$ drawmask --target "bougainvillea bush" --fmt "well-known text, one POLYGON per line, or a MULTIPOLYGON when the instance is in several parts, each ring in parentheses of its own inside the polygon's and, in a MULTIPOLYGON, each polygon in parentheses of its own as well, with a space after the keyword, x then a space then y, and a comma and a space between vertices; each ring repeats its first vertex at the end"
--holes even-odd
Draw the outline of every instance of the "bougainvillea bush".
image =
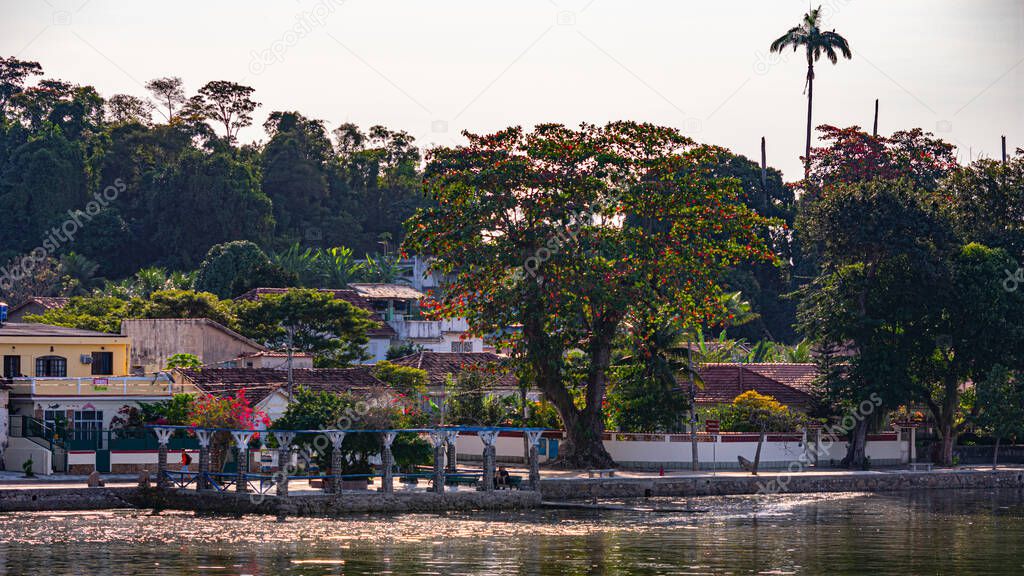
MULTIPOLYGON (((271 423, 266 413, 253 407, 249 402, 244 388, 238 391, 235 396, 218 397, 211 395, 203 395, 196 398, 191 407, 188 418, 188 425, 205 428, 219 428, 241 430, 255 430, 259 427, 266 429, 271 423)), ((211 440, 211 469, 218 470, 222 467, 227 450, 233 442, 229 432, 223 430, 215 433, 211 440)), ((253 435, 254 440, 259 438, 259 432, 253 435)))

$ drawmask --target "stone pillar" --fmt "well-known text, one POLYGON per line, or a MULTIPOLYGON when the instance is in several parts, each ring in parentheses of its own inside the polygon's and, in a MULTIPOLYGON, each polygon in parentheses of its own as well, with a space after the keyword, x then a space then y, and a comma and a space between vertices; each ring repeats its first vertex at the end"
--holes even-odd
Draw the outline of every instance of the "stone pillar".
POLYGON ((158 453, 158 467, 157 472, 158 476, 157 483, 158 488, 166 488, 169 484, 167 476, 166 478, 168 455, 168 445, 170 437, 173 433, 173 429, 169 428, 159 428, 153 428, 159 442, 158 453))
POLYGON ((290 449, 295 436, 294 432, 275 432, 273 434, 278 444, 278 463, 279 473, 276 489, 277 496, 288 496, 288 479, 290 471, 290 449))
POLYGON ((536 430, 538 431, 527 431, 526 436, 529 446, 529 481, 530 489, 534 491, 539 491, 540 487, 539 454, 538 445, 544 431, 536 430))
POLYGON ((332 444, 331 473, 331 492, 335 494, 342 494, 342 470, 343 462, 341 450, 345 435, 344 431, 333 430, 326 432, 332 444))
POLYGON ((495 487, 494 483, 495 479, 496 465, 496 451, 495 444, 498 434, 497 430, 477 432, 484 444, 483 457, 483 472, 482 489, 485 491, 493 491, 495 487))
POLYGON ((236 488, 236 492, 248 492, 247 479, 247 475, 249 464, 249 455, 248 444, 254 433, 251 431, 243 431, 233 430, 231 433, 236 445, 237 454, 236 461, 237 465, 236 488))
POLYGON ((205 429, 195 429, 195 433, 200 444, 197 483, 197 490, 204 490, 210 488, 209 480, 210 456, 210 452, 209 447, 214 431, 205 429))
POLYGON ((820 459, 822 446, 821 447, 822 433, 822 427, 815 427, 815 449, 813 457, 814 466, 818 468, 820 459))
POLYGON ((456 444, 459 431, 457 430, 445 430, 445 438, 447 450, 446 468, 447 472, 453 474, 457 473, 457 457, 456 444))
POLYGON ((432 430, 430 433, 430 440, 434 450, 434 492, 443 494, 445 486, 445 471, 444 467, 445 457, 445 435, 443 430, 432 430))
POLYGON ((385 493, 393 493, 394 460, 392 450, 392 445, 398 433, 394 431, 385 431, 382 435, 382 482, 381 491, 385 493))

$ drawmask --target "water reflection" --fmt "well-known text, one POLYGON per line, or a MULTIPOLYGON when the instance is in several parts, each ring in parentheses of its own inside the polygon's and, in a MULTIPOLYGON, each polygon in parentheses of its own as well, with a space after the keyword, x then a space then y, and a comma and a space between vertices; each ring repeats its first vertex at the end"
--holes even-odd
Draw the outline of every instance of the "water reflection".
POLYGON ((154 516, 138 511, 0 514, 0 574, 305 574, 709 574, 713 573, 810 574, 1024 574, 1024 497, 1020 491, 937 491, 917 494, 849 494, 703 498, 690 501, 653 499, 643 505, 707 509, 705 514, 546 510, 533 512, 355 517, 340 519, 292 519, 282 524, 269 517, 224 518, 172 512, 154 516))

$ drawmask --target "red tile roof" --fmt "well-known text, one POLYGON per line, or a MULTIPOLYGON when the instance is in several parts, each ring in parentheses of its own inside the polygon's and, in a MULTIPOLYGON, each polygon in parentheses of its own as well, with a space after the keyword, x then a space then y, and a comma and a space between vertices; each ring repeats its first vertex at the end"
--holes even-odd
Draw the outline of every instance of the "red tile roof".
POLYGON ((513 374, 506 372, 504 367, 509 358, 488 352, 468 353, 456 353, 423 351, 418 353, 392 360, 393 363, 425 370, 429 376, 429 386, 434 387, 443 387, 446 383, 446 377, 450 375, 455 376, 467 370, 483 370, 494 388, 518 388, 518 380, 513 374))
MULTIPOLYGON (((267 368, 203 368, 201 369, 181 369, 176 372, 202 392, 219 397, 234 396, 241 389, 246 389, 246 396, 253 404, 258 403, 278 389, 287 386, 287 371, 267 368)), ((372 375, 370 366, 335 369, 293 369, 294 387, 303 387, 317 391, 367 393, 382 391, 387 387, 384 383, 372 375)))
POLYGON ((753 364, 725 363, 705 364, 699 369, 705 388, 696 392, 697 404, 710 404, 731 403, 735 397, 749 390, 754 390, 761 394, 769 395, 784 404, 797 408, 805 408, 812 403, 813 382, 818 372, 814 364, 769 363, 753 364))
POLYGON ((56 297, 34 296, 24 301, 11 309, 9 313, 13 313, 30 304, 37 304, 45 310, 60 309, 66 306, 70 299, 66 297, 56 297))

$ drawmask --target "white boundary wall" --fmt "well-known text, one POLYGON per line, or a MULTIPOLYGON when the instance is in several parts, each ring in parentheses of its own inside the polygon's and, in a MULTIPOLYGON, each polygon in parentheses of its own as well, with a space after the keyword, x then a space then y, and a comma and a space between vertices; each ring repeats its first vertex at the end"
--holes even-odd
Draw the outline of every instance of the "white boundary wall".
MULTIPOLYGON (((652 434, 606 433, 604 437, 605 448, 619 465, 629 468, 656 470, 687 469, 691 468, 692 448, 689 434, 652 434)), ((765 469, 781 469, 790 467, 795 462, 811 466, 827 467, 837 465, 846 454, 847 442, 837 440, 830 443, 824 437, 815 461, 815 433, 769 433, 762 447, 760 466, 765 469)), ((698 434, 698 457, 702 469, 740 469, 738 456, 753 461, 757 450, 759 435, 755 433, 725 433, 717 435, 698 434)), ((873 465, 879 466, 904 464, 910 461, 906 436, 899 431, 869 436, 866 451, 873 465)), ((498 460, 508 462, 523 462, 523 434, 505 432, 498 437, 496 444, 498 460)), ((474 432, 464 432, 459 434, 456 446, 459 459, 469 461, 482 460, 483 443, 474 432)), ((564 432, 545 433, 545 438, 564 440, 564 432)), ((540 459, 542 463, 550 457, 547 452, 540 459)))

